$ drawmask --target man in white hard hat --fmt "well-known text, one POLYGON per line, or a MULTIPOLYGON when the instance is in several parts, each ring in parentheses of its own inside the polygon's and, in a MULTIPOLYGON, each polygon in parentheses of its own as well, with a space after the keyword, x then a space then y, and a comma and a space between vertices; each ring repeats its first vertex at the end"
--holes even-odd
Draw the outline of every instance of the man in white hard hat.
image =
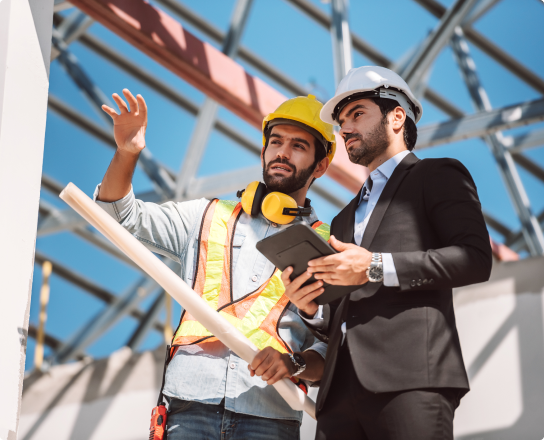
POLYGON ((307 272, 290 283, 290 268, 283 275, 287 295, 307 318, 306 323, 320 339, 329 343, 324 374, 317 402, 317 439, 368 439, 372 440, 405 439, 453 439, 453 416, 460 399, 469 389, 458 336, 452 302, 452 288, 489 280, 492 261, 490 244, 475 185, 469 173, 461 163, 453 159, 419 159, 412 153, 417 139, 416 124, 421 117, 422 107, 405 82, 395 72, 379 67, 360 67, 350 71, 340 84, 335 96, 322 108, 321 117, 324 121, 338 125, 351 161, 369 167, 370 175, 357 195, 331 223, 331 244, 340 253, 311 261, 307 272), (322 319, 318 319, 318 306, 313 300, 320 294, 322 282, 337 285, 357 285, 361 287, 342 299, 324 306, 322 319), (318 281, 308 286, 300 287, 313 273, 318 281))

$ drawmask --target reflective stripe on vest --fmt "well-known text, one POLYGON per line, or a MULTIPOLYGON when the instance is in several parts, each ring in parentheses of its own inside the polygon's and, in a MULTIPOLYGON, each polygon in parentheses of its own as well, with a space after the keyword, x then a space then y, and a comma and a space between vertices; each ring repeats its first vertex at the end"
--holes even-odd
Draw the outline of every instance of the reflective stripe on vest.
MULTIPOLYGON (((283 294, 285 290, 281 277, 281 272, 277 268, 270 278, 255 291, 235 301, 232 300, 231 261, 232 241, 236 224, 241 212, 241 203, 214 199, 209 205, 204 215, 200 234, 197 273, 195 278, 194 289, 206 302, 239 330, 260 349, 270 346, 283 353, 293 350, 278 335, 278 324, 290 300, 283 294)), ((188 312, 184 312, 171 344, 177 346, 216 341, 217 339, 188 312)), ((312 226, 324 239, 328 241, 329 226, 321 222, 316 222, 312 226)))

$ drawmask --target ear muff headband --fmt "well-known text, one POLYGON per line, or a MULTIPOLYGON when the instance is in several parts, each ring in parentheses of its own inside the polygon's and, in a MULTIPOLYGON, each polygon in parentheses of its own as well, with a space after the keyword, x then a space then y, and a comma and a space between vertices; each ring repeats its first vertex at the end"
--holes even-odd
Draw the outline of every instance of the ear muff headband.
POLYGON ((248 215, 255 216, 262 212, 267 219, 275 223, 282 224, 287 224, 293 221, 296 216, 309 216, 311 213, 311 207, 299 208, 295 200, 290 196, 280 192, 275 192, 267 193, 267 188, 263 183, 256 181, 248 185, 241 195, 242 208, 248 215))

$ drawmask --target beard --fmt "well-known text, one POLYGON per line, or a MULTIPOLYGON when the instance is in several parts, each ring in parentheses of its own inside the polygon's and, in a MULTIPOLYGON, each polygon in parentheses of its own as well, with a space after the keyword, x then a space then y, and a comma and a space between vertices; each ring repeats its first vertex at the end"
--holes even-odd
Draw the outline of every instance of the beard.
POLYGON ((291 194, 299 190, 305 186, 315 169, 316 163, 309 167, 298 172, 296 166, 284 159, 276 159, 264 165, 263 172, 263 179, 269 191, 273 192, 274 191, 281 192, 285 194, 291 194), (276 164, 286 164, 292 169, 292 173, 289 177, 279 176, 275 176, 270 173, 270 167, 276 164))
POLYGON ((359 141, 359 145, 348 151, 348 155, 351 162, 365 166, 367 166, 371 163, 380 155, 385 152, 389 145, 389 140, 386 128, 387 120, 385 117, 363 138, 359 133, 349 133, 344 136, 344 141, 346 142, 352 138, 357 138, 359 141))

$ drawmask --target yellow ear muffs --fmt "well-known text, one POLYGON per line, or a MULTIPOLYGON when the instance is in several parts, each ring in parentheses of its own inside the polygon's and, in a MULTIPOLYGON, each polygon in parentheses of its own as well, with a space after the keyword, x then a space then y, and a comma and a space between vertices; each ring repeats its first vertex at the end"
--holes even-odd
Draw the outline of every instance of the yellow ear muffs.
POLYGON ((280 192, 272 192, 267 195, 267 190, 266 185, 258 181, 254 181, 247 186, 245 190, 237 192, 237 196, 241 198, 242 207, 245 213, 251 216, 256 216, 261 212, 269 221, 279 224, 287 224, 293 221, 297 215, 308 216, 312 213, 309 205, 304 208, 299 208, 295 200, 290 196, 280 192))
POLYGON ((261 203, 266 194, 266 185, 259 181, 255 181, 250 183, 243 192, 241 198, 242 207, 244 211, 250 216, 254 216, 258 215, 261 210, 261 203))
POLYGON ((261 210, 264 216, 271 221, 278 224, 287 224, 293 221, 297 214, 293 215, 285 215, 284 212, 285 208, 298 212, 298 206, 295 200, 291 197, 280 192, 270 192, 264 199, 262 203, 261 210))

